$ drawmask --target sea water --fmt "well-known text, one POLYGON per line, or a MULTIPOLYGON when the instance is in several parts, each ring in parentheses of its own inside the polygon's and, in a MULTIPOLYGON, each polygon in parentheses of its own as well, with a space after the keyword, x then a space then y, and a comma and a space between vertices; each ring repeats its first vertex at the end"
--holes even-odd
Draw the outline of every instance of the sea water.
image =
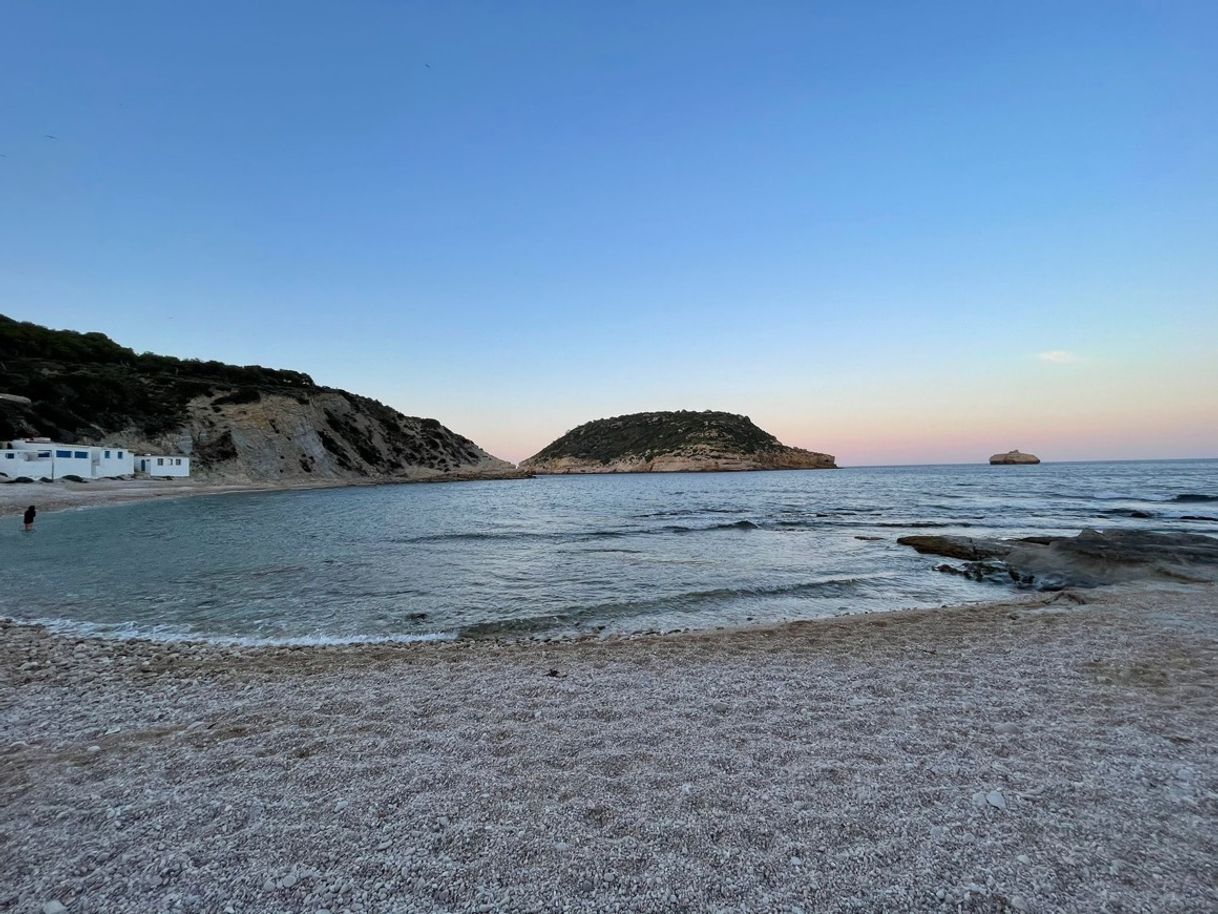
POLYGON ((574 476, 432 485, 395 485, 186 498, 41 514, 33 533, 22 532, 19 515, 0 522, 0 615, 82 631, 127 636, 299 643, 644 631, 731 626, 1000 598, 1005 588, 935 571, 942 561, 896 544, 897 536, 916 533, 991 535, 1073 534, 1086 527, 1218 533, 1218 460, 994 466, 968 465, 738 473, 574 476))

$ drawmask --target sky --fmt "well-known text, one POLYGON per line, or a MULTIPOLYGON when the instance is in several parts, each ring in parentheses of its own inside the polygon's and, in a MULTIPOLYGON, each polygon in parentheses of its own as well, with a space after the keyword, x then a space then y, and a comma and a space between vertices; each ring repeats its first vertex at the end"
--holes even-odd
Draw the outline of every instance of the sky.
POLYGON ((1218 456, 1218 3, 1205 2, 628 2, 50 2, 0 1, 0 313, 60 328, 101 331, 138 350, 294 369, 416 415, 433 416, 504 459, 521 460, 582 421, 650 409, 721 409, 745 414, 786 443, 835 454, 842 465, 976 461, 1016 447, 1050 460, 1218 456))

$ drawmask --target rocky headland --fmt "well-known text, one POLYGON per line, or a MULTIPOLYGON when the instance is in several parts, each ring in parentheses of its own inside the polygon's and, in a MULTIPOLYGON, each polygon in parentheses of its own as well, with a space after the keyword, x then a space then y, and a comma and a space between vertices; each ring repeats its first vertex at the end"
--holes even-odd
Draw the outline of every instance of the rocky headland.
POLYGON ((6 397, 0 400, 0 440, 36 435, 67 443, 111 444, 140 452, 182 454, 192 457, 192 479, 215 483, 330 484, 346 481, 490 478, 523 475, 510 464, 491 455, 434 419, 406 416, 380 402, 338 389, 321 386, 300 372, 136 353, 101 334, 54 330, 0 316, 0 360, 6 397))
POLYGON ((990 465, 1027 465, 1038 464, 1041 462, 1039 458, 1032 454, 1025 453, 1016 449, 1008 452, 992 455, 989 459, 990 465))
POLYGON ((788 469, 835 469, 834 456, 787 446, 755 425, 748 417, 719 411, 674 411, 640 413, 592 421, 573 429, 521 464, 521 469, 540 474, 621 473, 699 471, 734 471, 788 469))

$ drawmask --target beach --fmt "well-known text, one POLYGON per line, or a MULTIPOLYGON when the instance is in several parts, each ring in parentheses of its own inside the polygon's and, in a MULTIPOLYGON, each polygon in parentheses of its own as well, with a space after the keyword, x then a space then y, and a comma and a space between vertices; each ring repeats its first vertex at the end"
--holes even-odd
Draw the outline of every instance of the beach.
POLYGON ((1 629, 0 910, 92 912, 803 911, 1203 911, 1218 907, 1218 739, 1214 732, 1218 677, 1218 589, 1212 586, 1127 585, 975 605, 676 635, 544 642, 468 641, 293 648, 89 639, 10 622, 1 629))
POLYGON ((168 480, 164 479, 139 478, 135 479, 98 479, 83 483, 66 481, 0 484, 0 514, 18 514, 32 503, 40 512, 104 506, 166 498, 179 498, 200 495, 240 492, 275 491, 293 488, 319 488, 327 485, 283 485, 267 483, 229 483, 190 479, 168 480))
POLYGON ((451 473, 411 478, 328 479, 312 482, 296 478, 288 483, 229 481, 199 478, 171 479, 141 478, 121 479, 95 479, 83 483, 61 480, 51 482, 19 483, 7 482, 0 484, 0 515, 19 514, 30 504, 34 504, 40 512, 105 506, 169 498, 236 493, 290 491, 433 482, 458 482, 523 478, 524 474, 512 472, 451 473))

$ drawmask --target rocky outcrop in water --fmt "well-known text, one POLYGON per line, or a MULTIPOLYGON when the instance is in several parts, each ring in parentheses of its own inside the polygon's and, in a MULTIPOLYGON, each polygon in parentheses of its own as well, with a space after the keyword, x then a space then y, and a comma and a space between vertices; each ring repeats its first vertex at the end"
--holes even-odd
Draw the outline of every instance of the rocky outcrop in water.
POLYGON ((407 416, 375 400, 315 384, 308 375, 298 372, 136 353, 101 334, 54 330, 0 316, 0 369, 7 398, 0 399, 0 439, 42 435, 67 443, 111 444, 143 452, 191 455, 193 476, 224 482, 282 482, 375 479, 417 480, 516 476, 524 474, 433 419, 407 416))
POLYGON ((1025 465, 1038 464, 1042 461, 1036 456, 1031 454, 1023 453, 1017 449, 1006 453, 992 455, 989 459, 990 465, 1025 465))
POLYGON ((833 456, 787 446, 753 424, 748 417, 717 411, 676 411, 641 413, 593 421, 577 427, 520 464, 521 468, 540 474, 615 473, 694 471, 731 471, 787 469, 830 469, 836 466, 833 456))
POLYGON ((1150 579, 1190 582, 1218 582, 1218 539, 1204 535, 1123 530, 1103 531, 1088 529, 1073 537, 1031 537, 1009 540, 956 536, 905 536, 897 540, 921 553, 966 560, 964 566, 938 566, 938 570, 961 574, 977 580, 999 580, 1003 574, 1020 586, 1052 591, 1066 587, 1088 587, 1150 579))

